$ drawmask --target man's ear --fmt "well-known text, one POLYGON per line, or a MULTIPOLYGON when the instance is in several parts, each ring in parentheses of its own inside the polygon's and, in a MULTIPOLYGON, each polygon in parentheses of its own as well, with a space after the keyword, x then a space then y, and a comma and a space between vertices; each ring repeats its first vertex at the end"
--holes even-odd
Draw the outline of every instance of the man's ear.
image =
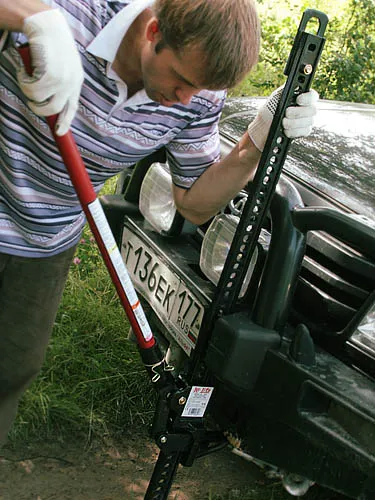
POLYGON ((158 43, 162 38, 161 32, 160 32, 159 28, 159 24, 157 18, 154 17, 148 21, 146 28, 146 37, 148 41, 158 43))

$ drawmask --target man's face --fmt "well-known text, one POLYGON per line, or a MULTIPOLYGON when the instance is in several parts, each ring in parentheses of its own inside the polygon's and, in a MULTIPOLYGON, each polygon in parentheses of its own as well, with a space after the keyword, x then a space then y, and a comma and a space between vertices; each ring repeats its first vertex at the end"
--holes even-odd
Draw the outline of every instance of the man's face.
POLYGON ((190 101, 192 97, 204 88, 201 83, 203 80, 204 66, 202 54, 200 50, 195 48, 187 49, 181 53, 177 53, 167 47, 162 49, 157 54, 155 50, 155 43, 151 43, 143 50, 141 63, 143 80, 145 90, 149 98, 165 106, 171 106, 177 103, 187 105, 190 101))

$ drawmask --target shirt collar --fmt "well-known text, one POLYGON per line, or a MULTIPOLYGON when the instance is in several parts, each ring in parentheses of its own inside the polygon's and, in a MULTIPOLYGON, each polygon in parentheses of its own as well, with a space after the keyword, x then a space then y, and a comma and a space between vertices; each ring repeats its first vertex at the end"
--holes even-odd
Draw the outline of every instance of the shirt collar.
POLYGON ((117 52, 121 42, 126 33, 133 22, 143 10, 152 6, 155 0, 131 0, 125 7, 116 14, 100 32, 88 46, 86 50, 96 57, 99 57, 113 64, 117 52))

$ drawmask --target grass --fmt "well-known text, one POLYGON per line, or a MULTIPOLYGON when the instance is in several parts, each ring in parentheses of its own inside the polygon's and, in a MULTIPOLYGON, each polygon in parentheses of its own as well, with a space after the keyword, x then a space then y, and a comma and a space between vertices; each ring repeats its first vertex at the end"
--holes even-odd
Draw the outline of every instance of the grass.
MULTIPOLYGON (((55 323, 52 337, 41 373, 22 398, 17 418, 10 437, 14 440, 30 437, 47 437, 74 433, 91 437, 94 433, 107 434, 149 422, 152 415, 153 397, 148 377, 141 362, 135 345, 127 340, 129 325, 110 278, 88 227, 86 227, 72 266, 55 323)), ((107 192, 113 190, 113 180, 106 188, 107 192)))

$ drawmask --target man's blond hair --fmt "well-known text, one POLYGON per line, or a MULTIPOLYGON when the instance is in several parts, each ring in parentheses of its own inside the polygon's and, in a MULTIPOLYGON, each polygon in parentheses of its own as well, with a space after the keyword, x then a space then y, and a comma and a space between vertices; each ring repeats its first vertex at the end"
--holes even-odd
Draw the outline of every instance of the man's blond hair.
POLYGON ((208 88, 216 89, 231 88, 240 82, 256 63, 258 58, 260 42, 260 25, 255 5, 253 0, 156 0, 154 10, 159 22, 159 27, 163 37, 163 42, 159 49, 166 45, 177 52, 181 52, 192 47, 201 49, 204 55, 205 77, 204 85, 208 88))

